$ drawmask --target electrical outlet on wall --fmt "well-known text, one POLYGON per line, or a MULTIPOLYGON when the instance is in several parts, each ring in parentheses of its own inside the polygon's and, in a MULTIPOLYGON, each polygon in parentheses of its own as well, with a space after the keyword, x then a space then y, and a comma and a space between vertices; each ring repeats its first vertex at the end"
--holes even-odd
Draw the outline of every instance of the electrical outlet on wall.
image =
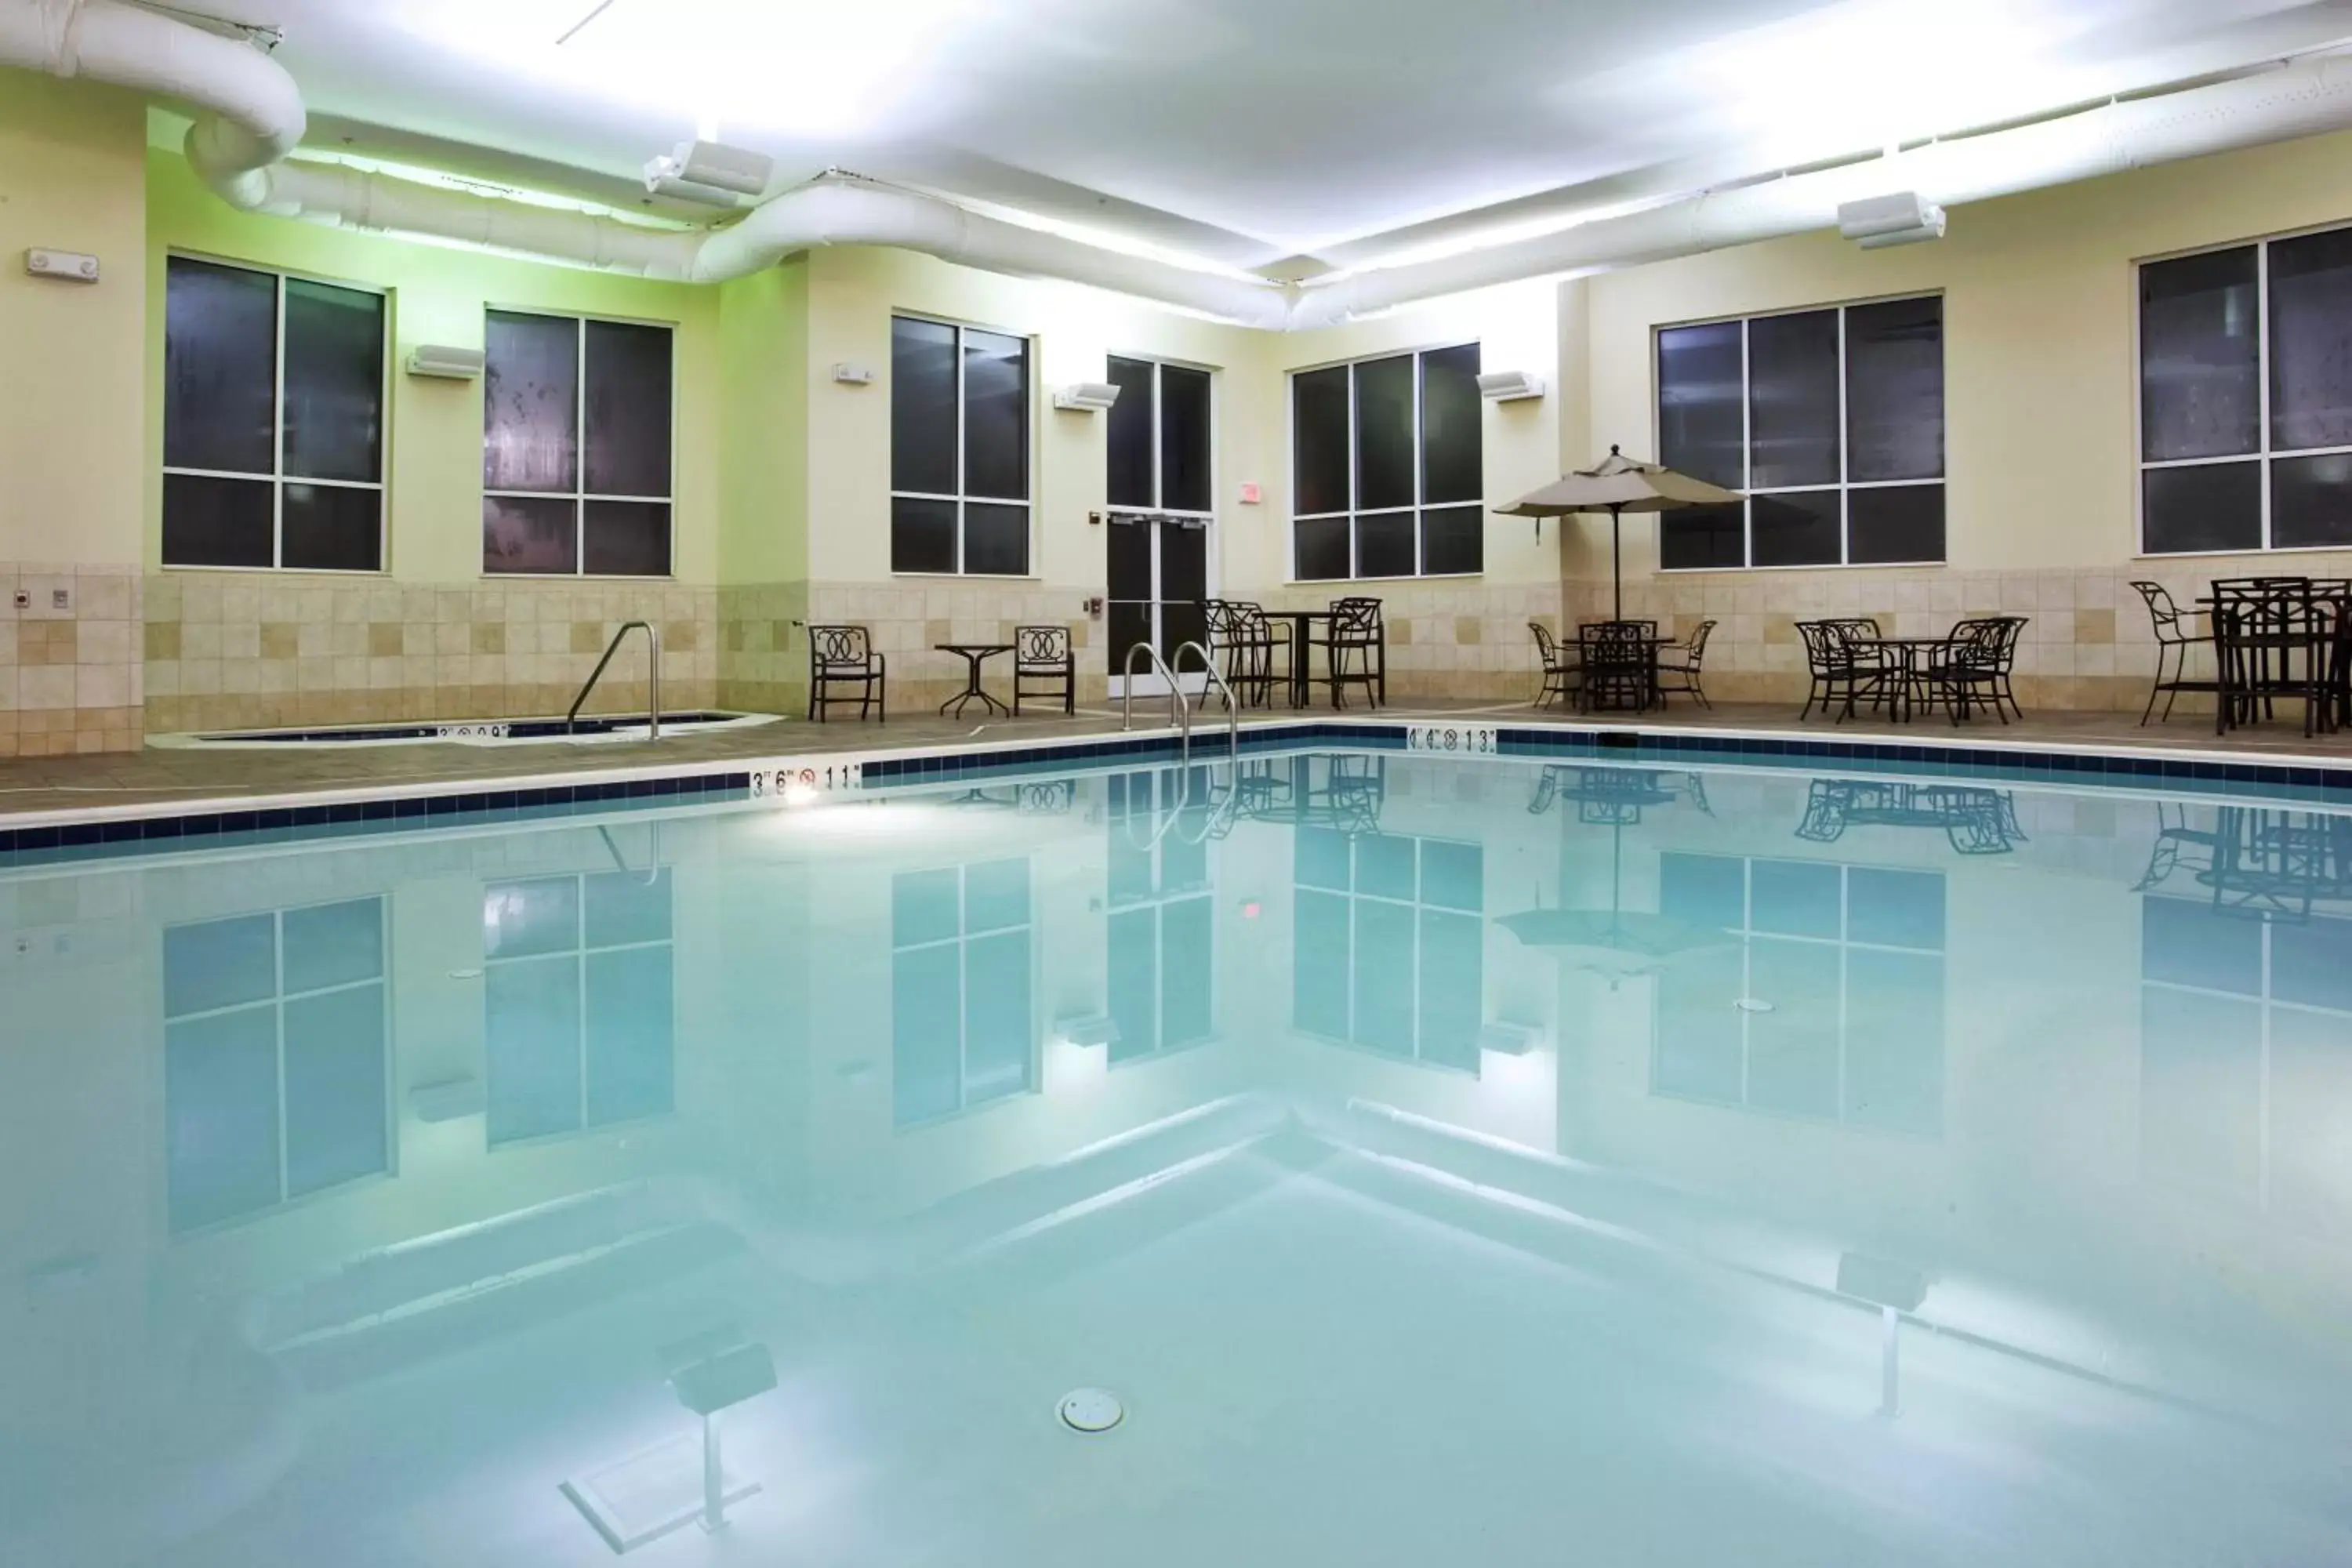
POLYGON ((54 588, 51 594, 51 607, 55 610, 63 611, 70 608, 70 590, 64 588, 54 588))
POLYGON ((14 595, 14 606, 19 610, 29 609, 31 603, 31 595, 28 589, 16 589, 14 595))

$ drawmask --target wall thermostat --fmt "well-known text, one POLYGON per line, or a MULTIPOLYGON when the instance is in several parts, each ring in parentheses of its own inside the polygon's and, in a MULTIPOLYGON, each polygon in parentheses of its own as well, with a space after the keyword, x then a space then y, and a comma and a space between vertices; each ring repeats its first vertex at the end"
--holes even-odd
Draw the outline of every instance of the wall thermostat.
POLYGON ((35 276, 56 278, 77 282, 94 283, 100 279, 100 264, 97 257, 34 247, 26 252, 26 266, 28 273, 35 276))

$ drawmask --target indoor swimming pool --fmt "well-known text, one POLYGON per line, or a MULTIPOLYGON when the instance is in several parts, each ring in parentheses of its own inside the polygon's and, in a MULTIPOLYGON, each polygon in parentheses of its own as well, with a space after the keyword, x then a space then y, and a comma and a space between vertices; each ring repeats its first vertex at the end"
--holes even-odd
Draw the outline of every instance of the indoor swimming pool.
POLYGON ((987 1564, 2329 1564, 2352 1557, 2352 804, 1858 767, 1674 766, 1595 755, 1456 758, 1321 748, 1199 763, 999 773, 927 784, 513 815, 0 869, 0 1556, 22 1563, 194 1567, 601 1563, 987 1564), (724 1526, 698 1529, 712 1410, 724 1526))

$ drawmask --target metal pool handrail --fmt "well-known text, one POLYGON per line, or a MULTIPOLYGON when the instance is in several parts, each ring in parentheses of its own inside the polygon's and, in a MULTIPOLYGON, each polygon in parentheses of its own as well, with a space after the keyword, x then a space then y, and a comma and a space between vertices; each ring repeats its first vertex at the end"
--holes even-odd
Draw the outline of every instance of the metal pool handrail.
POLYGON ((1238 757, 1238 705, 1231 688, 1216 668, 1214 661, 1208 649, 1198 641, 1188 641, 1178 647, 1176 658, 1180 663, 1183 652, 1190 648, 1201 655, 1209 683, 1214 686, 1223 700, 1228 722, 1229 761, 1237 770, 1238 757))
POLYGON ((649 649, 649 739, 660 739, 659 679, 660 650, 657 630, 646 621, 632 620, 620 626, 567 713, 566 734, 575 732, 577 715, 630 630, 643 630, 647 635, 649 649))
POLYGON ((1189 765, 1191 729, 1190 711, 1174 673, 1154 646, 1148 641, 1139 641, 1131 645, 1125 660, 1122 700, 1122 731, 1131 731, 1136 658, 1138 652, 1146 655, 1154 669, 1167 683, 1171 702, 1171 721, 1180 731, 1181 758, 1189 765))

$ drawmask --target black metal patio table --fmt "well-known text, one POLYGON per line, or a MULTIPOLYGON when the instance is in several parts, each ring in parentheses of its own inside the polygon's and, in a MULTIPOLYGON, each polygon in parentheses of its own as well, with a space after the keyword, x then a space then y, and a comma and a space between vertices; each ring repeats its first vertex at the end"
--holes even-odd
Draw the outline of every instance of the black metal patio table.
POLYGON ((967 684, 964 690, 941 704, 940 710, 942 715, 961 718, 970 701, 979 700, 991 713, 1010 717, 1010 709, 984 690, 982 684, 982 671, 985 659, 1013 650, 1013 644, 940 644, 934 646, 937 650, 957 654, 966 660, 968 668, 967 684))
MULTIPOLYGON (((1919 666, 1921 652, 1945 647, 1950 640, 1949 635, 1914 637, 1843 637, 1843 645, 1852 651, 1874 651, 1883 656, 1882 668, 1893 684, 1886 701, 1889 721, 1908 722, 1915 714, 1917 692, 1924 683, 1919 666)), ((1850 689, 1845 707, 1846 717, 1853 716, 1853 696, 1850 689)))

